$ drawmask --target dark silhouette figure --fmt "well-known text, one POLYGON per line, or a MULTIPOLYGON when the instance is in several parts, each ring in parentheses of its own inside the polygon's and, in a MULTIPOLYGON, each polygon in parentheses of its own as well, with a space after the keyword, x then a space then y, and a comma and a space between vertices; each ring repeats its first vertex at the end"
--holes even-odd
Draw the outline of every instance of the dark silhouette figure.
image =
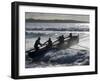
POLYGON ((63 34, 61 37, 61 43, 64 43, 64 39, 65 39, 63 34))
POLYGON ((47 46, 45 47, 50 48, 52 47, 52 41, 50 37, 47 42, 47 46))
POLYGON ((58 37, 59 45, 61 41, 61 36, 58 37))
POLYGON ((70 32, 69 37, 72 38, 72 33, 71 34, 70 32))
POLYGON ((39 45, 42 46, 42 44, 40 42, 40 38, 41 40, 40 36, 36 41, 34 45, 34 47, 36 51, 39 50, 39 45))
POLYGON ((59 44, 63 44, 64 43, 64 39, 65 39, 63 35, 58 37, 59 44))

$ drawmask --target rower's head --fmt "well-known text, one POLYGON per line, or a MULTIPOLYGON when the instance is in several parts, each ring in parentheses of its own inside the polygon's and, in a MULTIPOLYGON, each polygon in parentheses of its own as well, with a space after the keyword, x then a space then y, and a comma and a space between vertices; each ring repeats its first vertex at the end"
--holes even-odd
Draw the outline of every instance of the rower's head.
POLYGON ((61 36, 64 37, 64 35, 61 36))
POLYGON ((51 38, 48 39, 51 40, 51 38))
POLYGON ((70 36, 72 36, 72 33, 69 33, 70 36))
POLYGON ((38 41, 39 40, 42 38, 38 37, 38 41))

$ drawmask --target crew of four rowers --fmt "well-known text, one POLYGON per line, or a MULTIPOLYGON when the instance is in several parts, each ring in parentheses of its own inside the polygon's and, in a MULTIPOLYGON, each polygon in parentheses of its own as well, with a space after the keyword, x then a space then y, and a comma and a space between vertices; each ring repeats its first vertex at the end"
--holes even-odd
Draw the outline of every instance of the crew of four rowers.
MULTIPOLYGON (((39 36, 34 45, 35 50, 39 50, 39 44, 40 46, 44 45, 40 43, 41 38, 39 36)), ((49 41, 47 41, 43 44, 48 44, 46 46, 47 48, 51 48, 52 46, 52 41, 50 37, 48 40, 49 41)), ((64 38, 65 40, 64 35, 58 37, 59 44, 63 44, 64 42, 64 38)), ((72 33, 70 33, 68 37, 72 38, 70 37, 72 37, 72 33)))

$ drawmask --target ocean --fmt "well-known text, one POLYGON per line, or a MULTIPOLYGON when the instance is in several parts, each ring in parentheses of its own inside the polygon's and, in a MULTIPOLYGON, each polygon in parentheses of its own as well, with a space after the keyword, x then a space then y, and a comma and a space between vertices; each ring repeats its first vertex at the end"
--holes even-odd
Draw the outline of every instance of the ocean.
POLYGON ((26 22, 25 27, 26 28, 25 31, 25 49, 26 51, 30 49, 34 48, 34 44, 38 37, 42 37, 41 38, 40 42, 43 44, 44 42, 48 40, 48 38, 51 38, 53 42, 54 41, 57 40, 58 36, 64 35, 65 37, 69 36, 69 33, 73 33, 74 36, 79 34, 79 43, 75 45, 70 48, 62 50, 59 50, 55 52, 54 51, 50 51, 47 53, 45 55, 42 59, 42 60, 37 63, 37 62, 32 61, 31 57, 26 59, 25 67, 28 68, 42 67, 59 66, 63 66, 61 65, 65 66, 80 65, 89 65, 89 24, 87 23, 37 23, 39 22, 35 23, 32 23, 26 22))

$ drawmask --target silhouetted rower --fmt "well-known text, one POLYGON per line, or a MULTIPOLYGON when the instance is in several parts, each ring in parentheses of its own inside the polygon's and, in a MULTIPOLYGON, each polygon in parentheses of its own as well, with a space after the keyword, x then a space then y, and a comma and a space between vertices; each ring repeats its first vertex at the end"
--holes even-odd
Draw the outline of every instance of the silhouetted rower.
POLYGON ((63 44, 64 43, 64 39, 65 39, 63 35, 58 37, 59 44, 63 44))
POLYGON ((65 39, 63 34, 61 37, 61 43, 64 43, 64 39, 65 39))
POLYGON ((72 33, 70 33, 69 35, 70 39, 72 37, 72 33))
POLYGON ((41 47, 42 44, 40 42, 40 38, 41 40, 40 36, 36 41, 34 45, 34 47, 36 51, 39 50, 39 44, 41 47))
POLYGON ((50 37, 47 42, 47 46, 45 47, 50 48, 52 47, 52 41, 50 37))

